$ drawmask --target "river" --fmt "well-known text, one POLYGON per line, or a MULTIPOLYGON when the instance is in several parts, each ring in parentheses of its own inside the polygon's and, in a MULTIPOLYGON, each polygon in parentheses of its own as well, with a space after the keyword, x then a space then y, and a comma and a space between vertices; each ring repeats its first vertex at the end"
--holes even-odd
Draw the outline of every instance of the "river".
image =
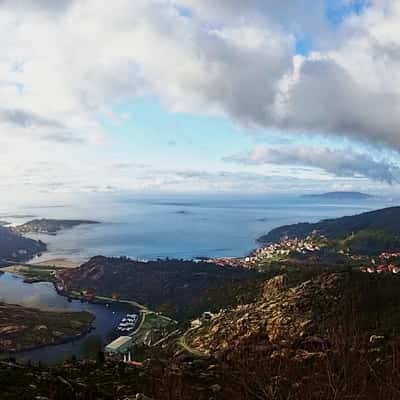
MULTIPOLYGON (((107 343, 116 337, 116 333, 115 329, 122 318, 129 312, 137 312, 131 306, 118 303, 111 304, 107 307, 106 305, 88 303, 77 300, 70 301, 65 297, 58 294, 51 283, 43 282, 31 284, 25 283, 21 277, 8 273, 4 273, 0 275, 0 301, 7 303, 50 310, 87 311, 97 316, 93 325, 95 329, 89 333, 76 340, 58 345, 48 346, 24 352, 14 353, 11 356, 20 360, 29 360, 49 364, 53 364, 61 362, 69 358, 73 355, 79 358, 84 358, 95 357, 99 350, 102 350, 107 343)), ((0 357, 6 357, 9 355, 3 354, 0 357)))

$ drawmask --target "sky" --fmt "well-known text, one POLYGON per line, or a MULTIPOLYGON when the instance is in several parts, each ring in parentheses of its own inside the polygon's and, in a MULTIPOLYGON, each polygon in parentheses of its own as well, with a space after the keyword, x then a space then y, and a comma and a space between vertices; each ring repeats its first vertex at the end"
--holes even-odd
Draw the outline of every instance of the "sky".
POLYGON ((314 0, 311 7, 309 0, 112 0, 0 0, 0 188, 4 201, 14 201, 22 197, 61 198, 78 193, 156 192, 300 193, 334 190, 353 190, 397 194, 400 177, 400 3, 395 0, 314 0))

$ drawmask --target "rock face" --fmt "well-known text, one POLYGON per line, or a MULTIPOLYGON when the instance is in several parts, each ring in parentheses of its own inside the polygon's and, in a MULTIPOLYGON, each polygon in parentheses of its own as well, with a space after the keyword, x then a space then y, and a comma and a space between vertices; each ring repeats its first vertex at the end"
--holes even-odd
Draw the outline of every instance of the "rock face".
POLYGON ((377 279, 350 273, 327 273, 293 286, 287 284, 285 276, 279 276, 267 282, 258 301, 229 310, 222 310, 208 325, 201 328, 192 335, 191 344, 194 349, 204 353, 213 355, 243 349, 257 350, 275 347, 284 348, 306 349, 310 347, 320 347, 329 342, 329 330, 333 327, 338 328, 351 326, 369 335, 390 331, 393 333, 399 329, 398 319, 390 321, 390 314, 397 315, 400 308, 400 300, 395 293, 398 283, 397 278, 390 283, 385 279, 377 279))
POLYGON ((88 330, 93 322, 94 316, 86 312, 53 312, 0 303, 0 353, 20 351, 40 346, 59 343, 75 337, 88 330))

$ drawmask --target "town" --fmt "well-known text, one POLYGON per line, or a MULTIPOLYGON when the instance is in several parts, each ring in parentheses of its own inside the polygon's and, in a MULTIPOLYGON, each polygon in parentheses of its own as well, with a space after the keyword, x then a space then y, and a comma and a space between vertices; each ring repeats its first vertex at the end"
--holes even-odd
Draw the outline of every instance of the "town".
POLYGON ((206 260, 209 262, 221 266, 239 267, 248 268, 254 268, 265 262, 280 261, 284 261, 291 255, 304 255, 320 251, 323 247, 327 245, 327 239, 322 235, 318 235, 314 232, 304 239, 290 239, 286 237, 282 239, 278 242, 259 247, 247 256, 242 258, 233 258, 225 257, 206 260))

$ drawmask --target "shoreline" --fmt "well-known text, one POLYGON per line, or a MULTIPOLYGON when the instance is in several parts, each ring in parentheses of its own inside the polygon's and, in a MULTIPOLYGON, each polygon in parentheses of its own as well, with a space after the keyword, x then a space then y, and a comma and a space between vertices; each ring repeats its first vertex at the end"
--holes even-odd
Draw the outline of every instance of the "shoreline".
POLYGON ((51 343, 34 346, 24 349, 6 352, 0 352, 0 360, 3 359, 12 358, 13 356, 17 356, 22 354, 28 352, 39 350, 43 348, 57 346, 73 342, 82 338, 96 329, 93 325, 92 325, 95 319, 95 317, 91 323, 91 326, 86 329, 82 332, 74 336, 69 336, 59 340, 61 341, 51 343))

